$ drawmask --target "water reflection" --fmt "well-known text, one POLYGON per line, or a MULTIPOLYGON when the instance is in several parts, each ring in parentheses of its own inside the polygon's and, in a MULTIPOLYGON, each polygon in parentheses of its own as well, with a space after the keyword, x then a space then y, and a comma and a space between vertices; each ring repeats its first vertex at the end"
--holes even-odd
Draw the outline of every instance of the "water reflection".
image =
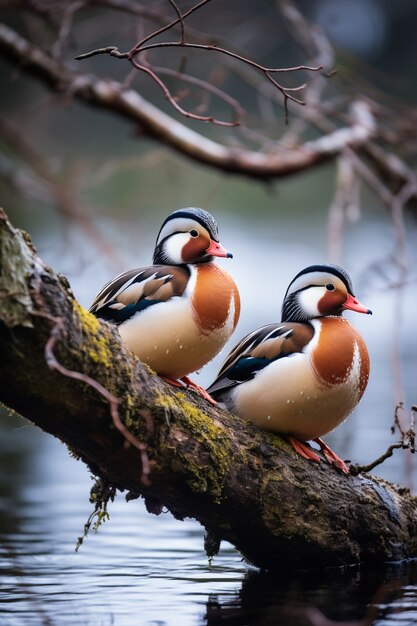
POLYGON ((386 623, 414 624, 417 619, 417 561, 411 561, 406 563, 385 565, 378 568, 367 566, 300 572, 296 574, 275 575, 259 572, 249 572, 243 582, 241 591, 233 599, 224 601, 212 594, 207 604, 206 622, 207 626, 216 626, 226 623, 231 626, 261 624, 265 626, 280 624, 291 626, 317 625, 330 626, 330 620, 337 622, 359 622, 381 626, 386 623))

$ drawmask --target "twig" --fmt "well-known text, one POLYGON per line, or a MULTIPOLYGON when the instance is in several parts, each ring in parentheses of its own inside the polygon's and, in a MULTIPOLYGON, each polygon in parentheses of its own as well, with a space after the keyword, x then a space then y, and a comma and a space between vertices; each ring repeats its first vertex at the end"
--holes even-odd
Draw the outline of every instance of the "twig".
POLYGON ((395 449, 409 449, 411 453, 416 453, 415 442, 415 414, 417 411, 417 406, 412 405, 410 412, 410 426, 408 430, 404 431, 401 425, 399 414, 404 408, 404 402, 399 402, 395 409, 394 418, 394 422, 391 428, 392 435, 398 429, 401 435, 401 439, 398 443, 392 444, 388 447, 386 451, 375 460, 367 465, 350 465, 349 469, 351 474, 355 476, 361 473, 365 473, 369 472, 377 466, 383 463, 388 458, 392 456, 395 449))
POLYGON ((175 20, 166 25, 150 34, 137 43, 131 50, 129 53, 133 55, 137 52, 142 49, 144 44, 148 41, 157 36, 170 29, 177 24, 181 23, 182 27, 186 18, 194 12, 198 10, 212 0, 203 0, 192 7, 187 11, 181 15, 175 20))
POLYGON ((127 53, 121 53, 116 46, 107 46, 98 48, 88 52, 80 54, 75 57, 75 60, 84 60, 100 54, 109 54, 118 58, 127 58, 127 53))
POLYGON ((395 449, 404 449, 404 445, 402 441, 398 443, 390 445, 385 452, 372 462, 366 465, 360 465, 356 464, 354 465, 350 465, 349 469, 351 475, 357 475, 361 473, 368 473, 377 466, 381 464, 388 458, 392 456, 395 449))
POLYGON ((83 382, 93 388, 108 401, 110 408, 110 412, 114 426, 116 427, 128 443, 138 449, 140 453, 142 473, 141 478, 142 483, 146 486, 150 485, 149 477, 150 473, 150 466, 145 444, 141 443, 137 439, 126 427, 121 420, 119 415, 118 408, 120 401, 102 385, 97 381, 86 374, 68 369, 59 362, 56 358, 53 351, 56 343, 65 335, 65 327, 63 318, 57 318, 41 312, 34 312, 34 314, 45 318, 54 323, 44 351, 46 362, 49 368, 57 371, 64 376, 76 380, 83 382))
POLYGON ((270 74, 277 73, 285 73, 303 70, 316 72, 323 69, 322 65, 314 67, 303 65, 285 68, 269 68, 239 54, 214 44, 207 44, 186 42, 184 22, 187 17, 211 0, 203 0, 182 14, 174 0, 168 0, 177 13, 177 19, 149 34, 138 42, 127 52, 121 52, 116 46, 109 46, 101 48, 76 56, 76 60, 82 60, 100 54, 109 54, 118 58, 127 58, 136 69, 145 73, 156 83, 172 106, 185 117, 222 126, 235 126, 236 123, 225 122, 211 116, 201 116, 186 110, 179 106, 166 85, 156 74, 149 63, 139 62, 135 57, 150 50, 172 47, 179 47, 183 49, 195 49, 218 53, 232 58, 261 72, 269 82, 273 84, 275 88, 279 90, 284 98, 285 122, 288 123, 288 104, 289 100, 301 105, 306 103, 292 94, 302 90, 306 87, 305 83, 295 87, 284 87, 270 74), (180 22, 181 34, 179 41, 168 41, 152 43, 147 43, 159 35, 171 29, 180 22))
MULTIPOLYGON (((301 65, 283 68, 271 68, 260 64, 250 59, 239 54, 213 44, 186 43, 182 44, 174 41, 168 41, 144 45, 133 53, 130 51, 127 53, 120 53, 123 59, 125 55, 129 58, 146 50, 169 47, 183 47, 203 50, 220 53, 235 59, 256 69, 266 75, 274 73, 287 73, 304 70, 305 71, 317 72, 323 69, 322 65, 314 66, 301 65)), ((288 91, 295 91, 303 88, 304 85, 294 88, 282 88, 280 85, 279 88, 288 91)), ((268 78, 272 81, 271 77, 268 78)))
POLYGON ((375 129, 363 124, 358 116, 353 116, 352 125, 345 128, 339 128, 325 136, 297 146, 292 149, 266 153, 247 149, 230 148, 188 128, 147 101, 136 91, 124 89, 121 83, 108 80, 100 80, 89 74, 75 75, 69 72, 67 67, 53 59, 38 47, 31 44, 8 26, 0 23, 0 49, 9 59, 19 63, 24 71, 37 75, 53 89, 60 92, 64 89, 69 91, 80 100, 91 105, 109 110, 124 119, 138 124, 151 136, 188 157, 224 172, 233 172, 255 178, 266 180, 282 177, 311 168, 332 159, 348 146, 353 145, 357 149, 368 143, 371 136, 375 136, 375 129))
POLYGON ((184 43, 185 41, 185 32, 184 19, 178 7, 174 1, 175 0, 168 0, 168 1, 174 9, 178 16, 179 22, 180 23, 181 35, 180 43, 184 43))
POLYGON ((182 109, 178 105, 166 86, 156 75, 154 71, 147 65, 137 62, 134 57, 140 53, 155 49, 174 47, 189 48, 217 52, 235 59, 255 69, 264 75, 282 94, 284 98, 285 120, 288 121, 288 101, 290 100, 300 105, 305 105, 304 101, 291 94, 302 90, 306 87, 306 83, 295 87, 284 87, 270 75, 273 73, 281 73, 298 71, 302 70, 315 72, 323 69, 321 65, 314 67, 303 65, 285 68, 269 68, 229 50, 213 45, 170 41, 172 42, 162 42, 144 45, 139 49, 135 48, 128 52, 122 52, 115 46, 109 46, 93 50, 76 56, 75 60, 82 60, 100 54, 109 54, 119 59, 128 58, 131 64, 137 69, 149 75, 160 88, 172 106, 178 110, 183 116, 203 121, 225 126, 233 126, 237 124, 220 121, 213 117, 198 116, 182 109))
MULTIPOLYGON (((166 85, 155 73, 150 67, 140 64, 133 58, 131 60, 132 65, 137 69, 145 73, 159 86, 165 97, 175 109, 185 117, 204 122, 212 123, 216 125, 230 127, 236 126, 239 122, 235 121, 231 122, 220 120, 212 116, 205 116, 194 113, 185 109, 179 105, 177 100, 171 93, 166 85)), ((183 73, 182 78, 185 76, 183 73)))
POLYGON ((244 110, 238 101, 221 89, 204 80, 179 72, 181 71, 160 67, 154 67, 153 70, 157 73, 175 77, 191 84, 201 87, 206 91, 216 96, 227 104, 232 108, 234 115, 234 125, 240 125, 244 114, 244 110))

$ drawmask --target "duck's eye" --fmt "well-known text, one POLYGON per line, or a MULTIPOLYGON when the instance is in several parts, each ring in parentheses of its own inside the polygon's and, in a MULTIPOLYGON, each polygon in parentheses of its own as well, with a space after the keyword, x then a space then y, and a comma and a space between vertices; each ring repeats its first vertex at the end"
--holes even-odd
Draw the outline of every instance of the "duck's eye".
POLYGON ((197 230, 193 229, 190 232, 191 237, 196 238, 199 236, 199 232, 197 230))
POLYGON ((331 283, 327 283, 329 284, 326 284, 326 289, 329 291, 333 291, 335 290, 335 286, 331 283))

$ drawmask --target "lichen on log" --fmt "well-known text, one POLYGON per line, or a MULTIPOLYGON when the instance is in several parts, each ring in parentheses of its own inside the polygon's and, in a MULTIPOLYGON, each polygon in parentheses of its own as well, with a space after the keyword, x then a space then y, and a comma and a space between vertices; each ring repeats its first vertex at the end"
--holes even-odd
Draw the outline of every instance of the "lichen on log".
POLYGON ((206 548, 212 557, 222 539, 230 541, 251 564, 268 569, 316 567, 403 559, 417 556, 417 500, 407 490, 370 475, 345 476, 325 463, 312 463, 296 455, 288 443, 276 434, 263 431, 233 415, 210 405, 192 391, 177 389, 166 384, 123 345, 115 328, 94 318, 77 303, 65 279, 46 266, 37 255, 28 238, 10 224, 4 212, 0 212, 0 351, 1 401, 65 443, 88 465, 92 472, 112 486, 128 493, 128 498, 143 496, 149 511, 158 513, 166 506, 177 518, 194 517, 206 528, 206 548))

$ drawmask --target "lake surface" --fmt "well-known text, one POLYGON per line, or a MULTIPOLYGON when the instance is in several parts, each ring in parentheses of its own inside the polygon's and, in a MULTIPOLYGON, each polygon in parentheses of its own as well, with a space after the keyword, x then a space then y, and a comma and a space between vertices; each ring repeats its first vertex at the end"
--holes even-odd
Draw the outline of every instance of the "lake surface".
MULTIPOLYGON (((406 626, 417 623, 417 562, 332 569, 272 575, 248 567, 231 545, 224 544, 210 567, 203 550, 203 529, 193 520, 178 522, 167 513, 156 517, 147 513, 141 501, 125 502, 121 493, 109 508, 111 519, 102 526, 97 534, 91 533, 78 552, 73 549, 93 506, 87 501, 92 480, 83 464, 70 457, 65 446, 19 417, 2 412, 0 416, 0 626, 68 626, 72 624, 94 626, 184 626, 305 625, 331 626, 329 620, 357 622, 382 626, 406 626)), ((340 456, 368 464, 398 438, 390 433, 397 392, 393 384, 392 347, 399 349, 401 393, 407 407, 416 402, 417 342, 415 315, 417 307, 416 284, 405 290, 400 328, 397 323, 398 308, 395 291, 383 289, 360 270, 374 254, 366 244, 369 233, 362 227, 363 247, 358 240, 349 262, 358 298, 375 311, 373 316, 347 315, 365 337, 371 354, 372 374, 366 395, 355 413, 335 432, 325 438, 340 456)), ((227 266, 241 286, 244 309, 236 338, 259 325, 279 319, 280 300, 289 280, 301 267, 317 261, 317 246, 310 244, 311 232, 294 244, 293 233, 283 231, 277 247, 266 234, 254 251, 253 240, 261 240, 257 233, 238 237, 239 247, 233 250, 241 263, 227 266), (253 291, 253 284, 261 294, 269 288, 270 300, 262 301, 253 291), (255 266, 244 250, 250 249, 257 261, 255 266), (267 286, 273 274, 273 289, 267 286)), ((46 261, 68 274, 77 297, 87 306, 102 283, 110 277, 99 263, 87 262, 81 271, 72 270, 64 252, 42 252, 46 261)), ((398 451, 374 472, 416 490, 416 459, 408 452, 398 451)), ((202 384, 209 384, 221 361, 221 356, 196 379, 202 384)), ((386 246, 386 234, 372 226, 373 249, 386 246)), ((224 224, 224 244, 233 239, 232 224, 224 224)), ((149 262, 151 242, 145 254, 135 264, 149 262)))
POLYGON ((121 493, 110 507, 110 520, 103 525, 97 534, 91 533, 78 552, 74 551, 76 541, 91 510, 88 497, 91 480, 84 466, 70 457, 65 446, 15 417, 5 416, 1 430, 2 478, 0 506, 0 626, 72 625, 129 626, 181 625, 186 626, 229 624, 233 626, 281 624, 296 625, 321 623, 314 621, 321 613, 334 620, 359 620, 367 616, 378 626, 417 624, 417 562, 344 568, 272 575, 249 568, 230 545, 224 544, 210 568, 204 553, 202 528, 194 521, 177 522, 168 513, 155 517, 148 514, 140 501, 125 503, 121 493))

